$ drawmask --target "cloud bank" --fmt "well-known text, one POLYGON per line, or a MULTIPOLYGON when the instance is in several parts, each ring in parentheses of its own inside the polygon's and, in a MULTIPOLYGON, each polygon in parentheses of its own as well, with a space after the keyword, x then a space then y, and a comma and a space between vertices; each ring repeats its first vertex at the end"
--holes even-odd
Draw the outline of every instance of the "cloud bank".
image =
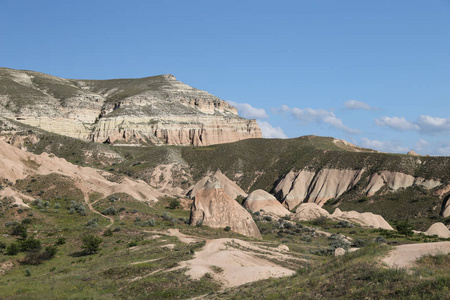
POLYGON ((312 122, 325 123, 335 128, 343 131, 347 133, 354 134, 360 133, 360 131, 356 129, 353 129, 343 124, 342 120, 336 117, 334 113, 330 111, 322 109, 314 109, 308 108, 302 109, 295 107, 291 108, 286 105, 282 105, 281 108, 277 109, 277 113, 289 113, 292 117, 300 122, 300 124, 306 125, 312 122))
POLYGON ((284 132, 280 127, 273 127, 272 125, 265 121, 262 121, 258 120, 257 122, 262 132, 263 137, 266 138, 287 138, 287 137, 284 132))
POLYGON ((421 115, 417 121, 413 122, 407 120, 403 117, 382 117, 378 119, 375 119, 375 124, 379 126, 386 127, 396 130, 400 131, 415 130, 420 132, 420 133, 433 135, 444 134, 450 134, 450 118, 446 118, 434 117, 426 115, 421 115))
POLYGON ((351 109, 358 110, 356 109, 371 111, 377 110, 377 108, 373 107, 366 103, 361 101, 353 100, 349 100, 344 103, 344 105, 347 109, 351 109))
POLYGON ((252 119, 266 119, 270 117, 268 115, 263 108, 257 108, 247 103, 239 103, 231 101, 228 101, 230 104, 237 108, 238 112, 239 115, 245 118, 252 119))

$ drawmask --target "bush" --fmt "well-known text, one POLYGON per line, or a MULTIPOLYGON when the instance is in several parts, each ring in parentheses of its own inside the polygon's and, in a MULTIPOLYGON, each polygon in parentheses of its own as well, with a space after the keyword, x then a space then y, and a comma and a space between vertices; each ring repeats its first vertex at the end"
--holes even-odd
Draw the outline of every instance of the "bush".
POLYGON ((27 228, 22 224, 17 224, 12 230, 11 235, 18 236, 23 239, 26 239, 27 235, 27 228))
POLYGON ((337 223, 339 224, 335 227, 349 228, 353 228, 354 226, 353 224, 345 220, 341 220, 337 223))
POLYGON ((98 218, 96 217, 92 218, 94 219, 87 220, 89 221, 85 224, 86 228, 90 229, 94 229, 99 227, 98 223, 96 222, 98 222, 98 218))
POLYGON ((20 250, 20 246, 16 243, 11 243, 10 245, 6 247, 5 251, 5 255, 9 255, 13 256, 18 254, 20 250))
POLYGON ((74 201, 71 201, 69 206, 68 209, 70 214, 72 214, 76 212, 81 215, 84 216, 86 216, 86 211, 85 207, 82 203, 78 203, 74 201))
POLYGON ((7 244, 1 241, 0 242, 0 252, 2 252, 2 254, 4 250, 7 246, 7 244))
POLYGON ((384 244, 386 243, 386 239, 382 237, 378 236, 380 237, 377 237, 373 240, 377 243, 381 243, 384 244))
POLYGON ((272 217, 268 216, 264 216, 263 219, 264 220, 270 222, 272 221, 272 217))
POLYGON ((108 229, 104 231, 103 236, 109 237, 113 236, 113 231, 110 229, 108 229))
POLYGON ((224 229, 224 231, 228 231, 227 232, 231 230, 231 227, 230 226, 226 226, 224 229))
POLYGON ((117 214, 117 210, 113 207, 110 207, 102 211, 102 214, 105 215, 115 215, 117 214))
POLYGON ((412 230, 413 229, 412 225, 407 222, 409 221, 405 221, 401 222, 398 222, 395 226, 397 231, 401 234, 407 236, 405 237, 413 236, 414 234, 412 230))
POLYGON ((35 251, 41 249, 41 243, 39 240, 32 237, 27 239, 26 239, 19 242, 21 252, 22 251, 35 251))
POLYGON ((56 245, 62 245, 66 243, 66 239, 63 237, 59 237, 56 243, 56 245))
POLYGON ((21 262, 22 264, 31 265, 38 265, 42 263, 43 261, 52 259, 56 254, 58 250, 55 246, 47 246, 43 252, 36 251, 28 254, 26 256, 21 262))
POLYGON ((102 239, 93 235, 85 235, 82 239, 83 244, 81 248, 82 248, 84 253, 87 254, 92 254, 97 253, 100 249, 100 244, 102 243, 102 239))
POLYGON ((169 204, 169 208, 171 209, 175 209, 179 207, 181 203, 179 199, 175 198, 174 198, 170 200, 169 204))

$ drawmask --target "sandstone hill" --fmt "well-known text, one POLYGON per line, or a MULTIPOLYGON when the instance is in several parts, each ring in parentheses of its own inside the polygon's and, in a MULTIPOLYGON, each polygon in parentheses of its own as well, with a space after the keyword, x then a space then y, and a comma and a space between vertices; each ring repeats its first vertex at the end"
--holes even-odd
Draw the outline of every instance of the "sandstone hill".
POLYGON ((179 81, 172 75, 164 75, 135 79, 87 80, 64 79, 37 72, 0 68, 0 115, 47 131, 88 141, 114 143, 188 145, 208 145, 232 142, 244 139, 262 137, 260 129, 254 120, 247 120, 237 116, 237 110, 226 102, 206 92, 191 87, 179 81))
POLYGON ((291 214, 274 196, 263 190, 256 190, 250 193, 243 204, 245 208, 246 208, 253 212, 262 211, 263 213, 267 213, 272 214, 279 217, 283 217, 291 214))

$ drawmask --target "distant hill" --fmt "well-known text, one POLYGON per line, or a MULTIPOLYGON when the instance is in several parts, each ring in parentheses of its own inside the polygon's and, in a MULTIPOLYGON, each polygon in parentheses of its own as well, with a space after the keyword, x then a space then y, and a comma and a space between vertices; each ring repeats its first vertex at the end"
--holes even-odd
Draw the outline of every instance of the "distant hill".
POLYGON ((238 117, 236 109, 223 100, 206 92, 191 87, 177 80, 171 74, 135 79, 85 80, 65 79, 37 72, 0 68, 0 115, 13 120, 59 134, 89 141, 113 143, 142 144, 197 145, 206 145, 232 142, 244 139, 262 137, 261 132, 255 120, 249 120, 238 117))

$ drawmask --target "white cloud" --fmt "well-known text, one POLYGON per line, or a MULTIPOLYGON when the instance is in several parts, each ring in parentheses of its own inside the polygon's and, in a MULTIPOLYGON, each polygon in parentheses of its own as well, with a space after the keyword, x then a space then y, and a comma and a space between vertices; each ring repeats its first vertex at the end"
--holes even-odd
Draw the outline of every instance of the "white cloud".
POLYGON ((353 129, 343 124, 342 120, 336 117, 334 113, 330 111, 322 109, 317 109, 317 110, 309 108, 301 109, 295 107, 291 108, 286 105, 283 105, 276 111, 281 112, 290 113, 292 117, 301 122, 299 123, 305 125, 314 122, 318 123, 322 122, 348 133, 353 134, 359 133, 360 131, 356 129, 353 129))
POLYGON ((252 119, 265 119, 269 118, 268 114, 266 113, 264 109, 260 108, 253 107, 253 106, 247 103, 239 103, 231 101, 228 101, 229 103, 237 108, 238 112, 239 115, 245 118, 252 119))
POLYGON ((449 133, 450 133, 450 118, 446 118, 434 117, 426 115, 422 115, 417 122, 418 126, 419 127, 421 132, 430 134, 449 133))
POLYGON ((418 125, 408 121, 403 117, 382 117, 379 119, 375 119, 375 121, 376 125, 380 126, 389 127, 393 129, 402 131, 409 130, 415 130, 420 129, 418 125))
POLYGON ((406 153, 409 151, 409 148, 403 146, 397 141, 389 142, 387 141, 371 140, 367 138, 363 137, 360 144, 362 147, 367 148, 373 149, 384 152, 406 153))
POLYGON ((377 110, 377 108, 373 107, 366 103, 361 101, 353 100, 349 100, 344 103, 344 106, 348 109, 359 109, 371 111, 377 110))
POLYGON ((417 151, 422 152, 428 152, 430 148, 431 144, 427 141, 423 139, 419 139, 415 144, 417 151))
POLYGON ((287 138, 287 137, 284 132, 280 127, 273 127, 272 125, 265 121, 257 121, 258 124, 262 132, 263 137, 266 138, 287 138))

